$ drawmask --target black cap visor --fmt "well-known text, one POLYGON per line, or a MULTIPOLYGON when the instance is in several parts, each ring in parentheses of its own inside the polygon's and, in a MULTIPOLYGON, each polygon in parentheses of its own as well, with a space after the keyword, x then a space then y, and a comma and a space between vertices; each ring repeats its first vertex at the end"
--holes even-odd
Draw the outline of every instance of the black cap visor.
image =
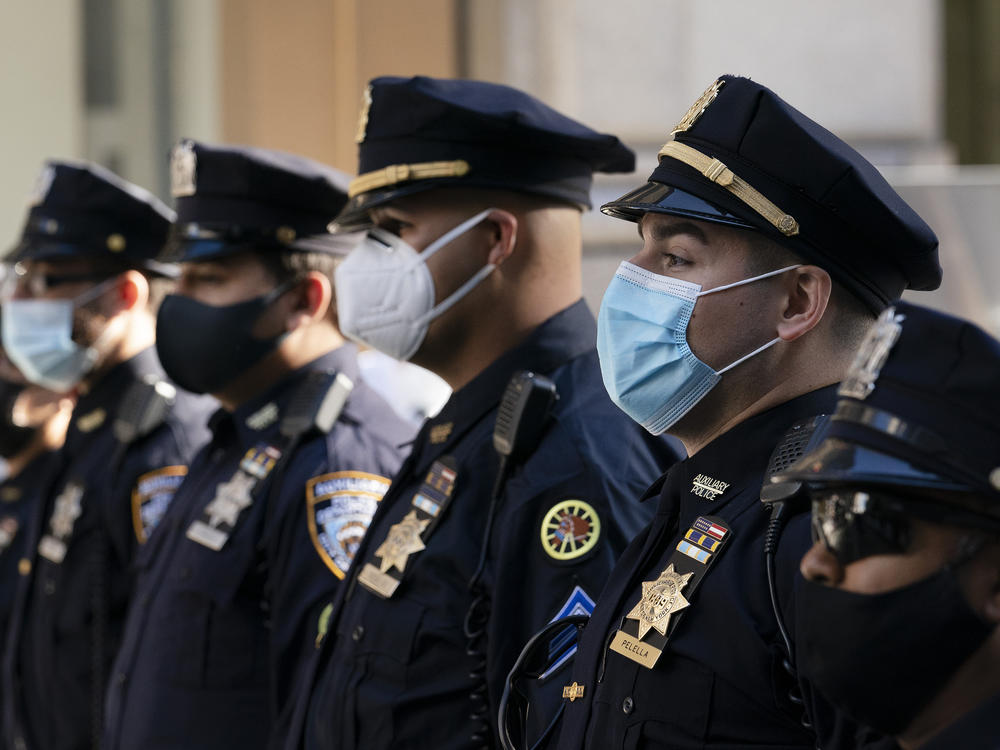
POLYGON ((81 260, 110 261, 121 265, 123 269, 133 268, 168 278, 176 278, 179 272, 176 267, 162 260, 125 254, 112 254, 107 247, 95 244, 83 244, 53 241, 24 240, 12 249, 5 259, 6 262, 35 261, 60 261, 81 260))
POLYGON ((772 483, 803 482, 811 486, 828 485, 859 485, 889 488, 903 488, 920 495, 937 495, 944 494, 969 495, 977 493, 977 489, 963 482, 923 468, 900 458, 878 450, 834 437, 828 437, 813 451, 783 472, 776 475, 771 479, 772 483))
POLYGON ((714 204, 675 187, 651 181, 602 206, 601 211, 606 215, 625 220, 636 222, 647 212, 663 213, 742 228, 757 229, 754 225, 714 204))

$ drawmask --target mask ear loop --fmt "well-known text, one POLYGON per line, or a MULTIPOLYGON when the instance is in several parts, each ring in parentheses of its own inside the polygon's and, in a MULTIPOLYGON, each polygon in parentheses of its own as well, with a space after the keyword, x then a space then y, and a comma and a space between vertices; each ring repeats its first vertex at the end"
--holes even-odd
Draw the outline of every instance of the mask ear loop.
MULTIPOLYGON (((733 288, 767 278, 779 275, 787 271, 801 267, 804 264, 796 264, 753 277, 704 291, 698 293, 698 297, 733 288)), ((781 337, 776 337, 762 346, 761 346, 733 362, 729 365, 717 371, 715 374, 720 376, 753 357, 772 347, 781 341, 781 337)))
MULTIPOLYGON (((443 301, 415 321, 418 326, 422 326, 445 312, 464 297, 496 268, 495 264, 487 263, 443 301)), ((488 208, 462 223, 443 235, 421 252, 418 259, 421 263, 451 241, 483 221, 494 209, 488 208)))

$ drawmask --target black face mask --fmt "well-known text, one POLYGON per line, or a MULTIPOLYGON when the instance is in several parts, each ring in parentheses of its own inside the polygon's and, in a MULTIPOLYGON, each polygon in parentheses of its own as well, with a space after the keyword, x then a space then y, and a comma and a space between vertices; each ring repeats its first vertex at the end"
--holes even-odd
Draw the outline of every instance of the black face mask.
POLYGON ((995 627, 983 621, 968 604, 951 568, 946 568, 911 585, 874 596, 853 593, 807 581, 802 589, 797 619, 797 650, 800 672, 837 707, 865 725, 889 735, 899 735, 941 689, 946 681, 992 632, 995 627))
POLYGON ((182 295, 168 295, 161 304, 156 321, 156 346, 160 361, 167 375, 181 387, 194 393, 214 393, 275 349, 286 334, 260 340, 252 335, 252 329, 259 318, 274 301, 289 288, 292 282, 286 282, 269 292, 253 299, 227 306, 211 306, 182 295))
POLYGON ((13 410, 17 400, 24 389, 24 386, 0 380, 0 458, 10 458, 20 453, 28 447, 37 432, 36 428, 21 426, 14 423, 13 416, 13 410))

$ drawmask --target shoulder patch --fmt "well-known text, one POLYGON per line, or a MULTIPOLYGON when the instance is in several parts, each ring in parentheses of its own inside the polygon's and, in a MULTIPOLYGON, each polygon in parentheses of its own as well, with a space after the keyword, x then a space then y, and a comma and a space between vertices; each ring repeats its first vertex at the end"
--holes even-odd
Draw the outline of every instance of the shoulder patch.
POLYGON ((599 541, 601 530, 600 518, 593 506, 579 499, 566 499, 554 504, 544 516, 540 528, 540 536, 542 547, 546 554, 556 561, 563 562, 574 560, 584 555, 593 549, 599 541))
POLYGON ((309 479, 306 484, 307 517, 310 536, 317 552, 323 561, 338 578, 343 580, 380 501, 389 488, 391 480, 385 477, 360 471, 341 471, 320 475, 309 479))
POLYGON ((141 545, 146 542, 153 530, 165 513, 174 495, 187 473, 188 467, 181 465, 163 467, 139 476, 132 493, 132 513, 133 527, 138 541, 141 545))

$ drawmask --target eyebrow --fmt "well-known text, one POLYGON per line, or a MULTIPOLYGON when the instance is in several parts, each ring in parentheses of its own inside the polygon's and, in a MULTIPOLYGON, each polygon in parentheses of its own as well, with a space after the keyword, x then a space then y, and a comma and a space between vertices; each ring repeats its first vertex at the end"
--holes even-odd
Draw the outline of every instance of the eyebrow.
MULTIPOLYGON (((687 234, 692 236, 703 244, 708 244, 707 238, 703 230, 697 225, 689 221, 681 221, 679 222, 666 224, 660 223, 653 225, 652 234, 653 239, 657 241, 664 241, 678 235, 687 234)), ((644 239, 642 221, 637 223, 638 233, 640 238, 644 239)))

